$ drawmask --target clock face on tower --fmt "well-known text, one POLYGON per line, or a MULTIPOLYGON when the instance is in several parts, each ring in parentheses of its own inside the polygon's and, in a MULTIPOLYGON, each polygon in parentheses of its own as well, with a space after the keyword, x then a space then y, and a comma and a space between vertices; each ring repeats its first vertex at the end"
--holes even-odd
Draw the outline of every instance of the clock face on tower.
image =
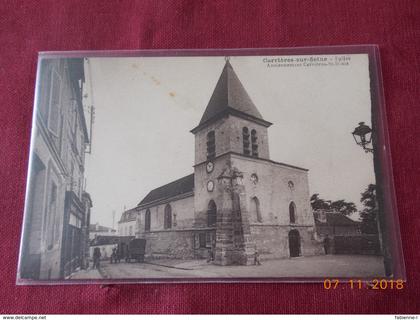
POLYGON ((206 169, 207 173, 211 173, 213 171, 214 167, 214 166, 213 162, 209 161, 206 166, 206 169))
POLYGON ((207 182, 207 189, 210 193, 211 192, 214 190, 214 182, 211 180, 207 182))

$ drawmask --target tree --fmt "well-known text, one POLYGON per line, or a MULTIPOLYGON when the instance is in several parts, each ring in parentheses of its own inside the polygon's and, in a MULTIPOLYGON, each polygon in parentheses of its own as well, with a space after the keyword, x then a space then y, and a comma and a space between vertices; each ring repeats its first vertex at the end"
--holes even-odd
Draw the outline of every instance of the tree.
POLYGON ((313 194, 310 199, 311 205, 313 210, 330 210, 341 213, 342 214, 347 216, 357 211, 356 205, 352 202, 347 202, 344 200, 330 201, 332 200, 325 200, 319 197, 319 194, 313 194))
POLYGON ((310 201, 311 205, 313 210, 321 210, 319 209, 329 210, 331 205, 331 201, 327 201, 323 199, 319 198, 319 194, 316 193, 311 196, 310 201))
POLYGON ((376 199, 376 185, 372 184, 369 184, 365 191, 361 195, 361 200, 360 200, 364 207, 360 214, 362 220, 361 225, 361 229, 362 233, 371 234, 377 234, 378 232, 377 223, 377 219, 376 219, 378 211, 376 199))
POLYGON ((337 211, 342 214, 347 216, 357 211, 356 205, 352 202, 347 202, 344 200, 338 200, 331 203, 331 209, 337 211))

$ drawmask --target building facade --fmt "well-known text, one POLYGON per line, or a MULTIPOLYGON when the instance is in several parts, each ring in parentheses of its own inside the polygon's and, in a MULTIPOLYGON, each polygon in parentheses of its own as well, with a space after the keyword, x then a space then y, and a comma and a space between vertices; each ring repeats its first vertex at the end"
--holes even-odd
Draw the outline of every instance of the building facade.
POLYGON ((359 221, 355 221, 344 215, 338 212, 331 210, 315 210, 314 213, 315 223, 318 235, 323 238, 327 237, 342 236, 346 236, 361 235, 361 224, 359 221))
POLYGON ((118 222, 118 235, 121 236, 135 236, 137 223, 136 224, 138 212, 137 208, 133 208, 135 209, 130 209, 123 212, 119 221, 118 222))
POLYGON ((253 264, 256 251, 264 259, 321 254, 322 246, 316 239, 313 216, 310 204, 307 169, 270 160, 268 136, 268 128, 272 124, 264 119, 250 98, 233 69, 229 61, 227 61, 200 122, 191 132, 195 135, 195 154, 194 173, 153 190, 133 210, 137 218, 137 237, 147 239, 146 254, 151 257, 202 258, 211 254, 215 264, 223 265, 238 264, 253 264))
MULTIPOLYGON (((124 245, 128 243, 136 237, 130 236, 124 237, 126 236, 110 235, 98 235, 90 241, 90 256, 92 259, 95 247, 100 249, 101 255, 101 259, 104 260, 110 259, 113 249, 117 249, 119 245, 124 244, 124 245)), ((121 255, 121 258, 125 258, 125 257, 121 255)))
POLYGON ((355 221, 344 215, 333 210, 316 210, 314 213, 316 230, 323 244, 325 254, 360 254, 377 255, 381 254, 379 239, 377 234, 363 234, 361 231, 361 222, 355 221))
POLYGON ((24 226, 20 262, 20 277, 32 279, 55 279, 65 277, 77 267, 83 266, 88 253, 88 228, 90 221, 90 210, 92 202, 84 186, 85 146, 90 143, 83 102, 83 86, 85 82, 83 59, 42 59, 40 63, 35 117, 27 192, 24 226))
POLYGON ((100 225, 99 226, 99 223, 94 224, 91 224, 89 228, 89 240, 93 240, 94 239, 98 236, 116 236, 118 231, 112 228, 100 225))

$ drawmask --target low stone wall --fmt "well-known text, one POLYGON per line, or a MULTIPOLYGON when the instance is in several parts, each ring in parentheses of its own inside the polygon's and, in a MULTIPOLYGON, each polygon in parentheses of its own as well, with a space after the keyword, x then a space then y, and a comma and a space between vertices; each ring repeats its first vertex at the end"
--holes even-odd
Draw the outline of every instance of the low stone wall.
MULTIPOLYGON (((309 226, 285 226, 257 224, 250 224, 251 236, 251 243, 258 251, 261 259, 271 259, 286 258, 290 257, 289 242, 289 232, 292 230, 298 230, 300 238, 300 256, 306 256, 319 255, 324 254, 324 250, 322 241, 317 241, 314 236, 314 228, 309 226)), ((195 240, 194 235, 201 230, 193 230, 173 230, 155 231, 144 233, 141 237, 146 239, 146 258, 153 259, 191 259, 206 258, 208 249, 204 248, 195 248, 195 240)))
POLYGON ((332 243, 333 244, 332 253, 337 254, 350 254, 373 255, 381 255, 381 251, 380 246, 378 235, 372 234, 362 234, 364 235, 341 236, 334 236, 332 243))
POLYGON ((144 237, 146 240, 146 258, 158 259, 161 258, 190 259, 195 258, 194 253, 194 239, 192 230, 166 230, 164 231, 155 231, 144 233, 144 237))
POLYGON ((324 254, 324 250, 320 241, 315 240, 314 233, 314 228, 309 226, 283 226, 275 225, 251 224, 251 235, 261 259, 269 259, 286 258, 290 257, 289 242, 289 232, 292 230, 298 230, 300 237, 300 256, 306 256, 319 255, 324 254))

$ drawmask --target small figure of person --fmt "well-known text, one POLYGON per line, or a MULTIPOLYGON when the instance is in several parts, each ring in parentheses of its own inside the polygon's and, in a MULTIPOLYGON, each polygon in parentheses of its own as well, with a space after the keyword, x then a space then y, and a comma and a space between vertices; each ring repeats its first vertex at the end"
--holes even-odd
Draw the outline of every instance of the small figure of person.
POLYGON ((100 263, 101 253, 99 248, 97 246, 95 249, 94 247, 93 258, 93 268, 95 269, 99 269, 100 263))
POLYGON ((327 236, 324 240, 324 250, 326 255, 330 254, 331 253, 330 250, 330 238, 327 236))
POLYGON ((120 251, 118 247, 116 249, 116 254, 115 261, 116 263, 120 263, 121 258, 120 253, 120 251))
POLYGON ((257 250, 255 250, 254 257, 254 265, 261 265, 259 257, 259 254, 257 250))
POLYGON ((118 249, 114 248, 112 249, 112 253, 110 257, 110 261, 111 265, 113 263, 117 263, 117 250, 118 249))
POLYGON ((207 263, 209 263, 213 261, 214 261, 214 255, 213 248, 209 248, 208 251, 207 259, 207 263))

